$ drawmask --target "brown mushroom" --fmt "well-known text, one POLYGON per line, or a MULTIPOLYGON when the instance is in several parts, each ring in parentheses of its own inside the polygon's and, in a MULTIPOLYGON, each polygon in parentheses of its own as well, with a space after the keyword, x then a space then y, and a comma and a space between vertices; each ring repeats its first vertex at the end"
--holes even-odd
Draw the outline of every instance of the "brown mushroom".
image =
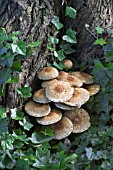
POLYGON ((63 62, 65 66, 65 67, 67 70, 71 69, 73 65, 72 61, 68 59, 64 59, 63 62))
POLYGON ((100 85, 96 84, 93 84, 89 85, 85 86, 85 87, 90 94, 90 96, 92 96, 98 93, 100 89, 100 85))
POLYGON ((74 88, 70 86, 70 84, 66 82, 62 81, 51 81, 53 82, 49 84, 46 88, 46 95, 48 99, 54 102, 62 102, 67 100, 71 98, 74 92, 74 88))
POLYGON ((37 118, 36 121, 40 124, 44 125, 48 125, 53 124, 59 121, 60 121, 60 120, 62 117, 62 112, 58 109, 53 109, 48 115, 40 118, 37 118))
POLYGON ((91 125, 90 120, 90 116, 89 115, 84 109, 80 108, 76 108, 75 110, 65 112, 65 114, 64 115, 68 117, 71 121, 73 124, 73 133, 80 133, 86 131, 90 126, 91 125))
POLYGON ((38 74, 38 78, 42 80, 50 80, 55 78, 58 77, 59 73, 57 69, 53 67, 44 67, 38 74))
POLYGON ((48 85, 54 81, 59 81, 57 79, 53 79, 51 80, 47 80, 42 82, 41 85, 42 88, 46 88, 48 86, 50 86, 48 85))
POLYGON ((41 104, 37 103, 32 100, 31 100, 25 105, 25 109, 26 113, 32 116, 37 117, 42 117, 48 115, 50 113, 51 109, 49 104, 41 104))
POLYGON ((47 103, 52 102, 46 97, 45 90, 46 89, 42 89, 38 90, 38 91, 34 93, 33 98, 34 101, 40 103, 47 103))
POLYGON ((69 118, 68 118, 64 116, 63 116, 61 120, 58 122, 54 124, 49 126, 53 131, 55 135, 54 138, 58 140, 60 140, 64 138, 65 138, 70 135, 73 130, 73 125, 69 118))
POLYGON ((77 87, 81 87, 83 84, 81 80, 77 77, 70 75, 66 72, 62 71, 59 72, 58 80, 67 82, 72 86, 77 87))
POLYGON ((89 73, 74 71, 76 72, 69 73, 72 75, 79 78, 83 83, 88 84, 92 84, 93 82, 92 76, 88 74, 89 73))
POLYGON ((71 110, 75 109, 75 107, 66 105, 67 104, 59 103, 55 103, 55 106, 63 110, 71 110))
POLYGON ((89 92, 85 89, 83 88, 74 88, 74 93, 72 97, 73 98, 71 98, 68 100, 62 103, 69 105, 70 106, 74 106, 81 107, 81 105, 82 105, 88 101, 90 96, 89 92))

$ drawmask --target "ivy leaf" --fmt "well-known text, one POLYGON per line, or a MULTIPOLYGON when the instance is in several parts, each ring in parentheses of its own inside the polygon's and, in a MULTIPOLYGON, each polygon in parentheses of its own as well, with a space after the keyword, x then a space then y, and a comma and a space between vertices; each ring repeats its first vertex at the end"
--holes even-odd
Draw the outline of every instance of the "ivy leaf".
POLYGON ((6 118, 7 117, 6 113, 7 109, 5 108, 0 108, 0 118, 6 118))
POLYGON ((102 46, 108 43, 106 42, 105 41, 103 38, 101 38, 97 39, 94 43, 96 45, 102 45, 102 46))
POLYGON ((14 58, 14 56, 9 53, 7 53, 7 54, 3 56, 0 60, 0 65, 4 67, 6 65, 8 67, 12 67, 13 62, 14 58))
POLYGON ((63 36, 62 39, 70 43, 77 43, 76 36, 75 38, 76 32, 71 29, 69 29, 66 31, 66 35, 63 36))
POLYGON ((19 39, 17 44, 12 43, 11 45, 13 53, 21 54, 22 55, 26 55, 26 51, 27 43, 21 40, 20 41, 19 39))
POLYGON ((96 27, 97 33, 98 34, 102 34, 104 31, 104 29, 100 27, 96 27))
POLYGON ((23 112, 19 112, 16 108, 12 109, 11 110, 11 118, 15 120, 23 120, 24 114, 23 112))
POLYGON ((59 39, 52 36, 48 36, 51 43, 52 44, 58 44, 59 43, 59 39))
POLYGON ((0 49, 0 55, 3 55, 5 52, 6 54, 8 49, 6 47, 2 47, 4 48, 0 49))
POLYGON ((54 16, 52 20, 51 21, 55 26, 58 30, 62 28, 63 26, 63 24, 59 21, 59 17, 58 16, 54 16))
POLYGON ((70 17, 74 19, 76 18, 76 10, 74 8, 67 6, 66 9, 65 15, 70 17))
POLYGON ((19 48, 23 53, 23 55, 26 55, 26 48, 28 44, 28 43, 25 42, 21 40, 18 40, 18 44, 17 44, 19 48))
POLYGON ((89 159, 87 160, 91 160, 90 161, 94 159, 94 153, 92 148, 90 146, 89 148, 85 148, 87 158, 89 159))
POLYGON ((33 144, 37 144, 41 143, 52 140, 54 137, 53 136, 49 136, 49 137, 45 135, 43 136, 39 135, 38 133, 34 132, 30 138, 29 136, 29 138, 33 144))
POLYGON ((18 77, 10 77, 7 81, 6 83, 18 83, 18 77))
POLYGON ((54 51, 54 56, 56 57, 61 61, 65 59, 66 57, 64 54, 63 50, 58 50, 60 51, 54 51))
POLYGON ((17 44, 13 44, 13 42, 11 45, 13 53, 17 53, 20 54, 25 55, 25 52, 24 54, 20 48, 19 48, 17 44))
POLYGON ((54 49, 51 45, 48 45, 47 48, 52 51, 55 51, 55 47, 54 49))
POLYGON ((94 65, 95 63, 94 67, 97 68, 104 68, 104 66, 100 60, 99 59, 95 59, 97 60, 94 60, 94 65))
POLYGON ((13 169, 13 167, 14 167, 16 162, 13 157, 12 157, 10 152, 8 150, 4 151, 6 152, 2 157, 3 161, 2 159, 2 162, 5 167, 5 169, 13 169))
POLYGON ((20 96, 21 97, 23 98, 30 97, 33 95, 29 92, 31 91, 31 87, 28 87, 26 86, 22 88, 19 88, 16 90, 20 96))
POLYGON ((30 170, 31 169, 29 165, 29 161, 28 160, 18 159, 16 162, 16 168, 15 166, 14 170, 22 170, 20 169, 25 170, 30 170))
POLYGON ((53 67, 54 65, 57 69, 62 70, 66 67, 65 66, 63 62, 62 61, 58 63, 57 62, 53 62, 53 67))
POLYGON ((50 136, 54 136, 53 130, 49 128, 45 128, 44 131, 40 131, 45 135, 50 136))
POLYGON ((28 46, 33 47, 37 47, 42 43, 38 41, 37 41, 35 42, 34 42, 28 45, 28 46))
POLYGON ((13 70, 11 71, 17 71, 22 72, 21 63, 21 61, 16 61, 18 62, 14 62, 11 69, 13 70))
POLYGON ((12 136, 14 137, 14 139, 22 141, 25 141, 26 137, 27 137, 25 133, 26 132, 24 132, 20 129, 14 129, 12 136))
POLYGON ((72 155, 68 155, 65 159, 65 160, 66 163, 70 162, 74 164, 74 163, 77 159, 78 156, 75 154, 70 154, 72 155))
POLYGON ((33 126, 30 122, 29 118, 27 116, 23 118, 23 121, 19 121, 19 124, 23 126, 24 129, 29 131, 33 126))
POLYGON ((72 45, 73 44, 65 43, 67 44, 60 45, 60 47, 65 53, 66 54, 71 54, 75 52, 76 50, 71 47, 72 45))
POLYGON ((13 145, 14 139, 12 135, 7 132, 4 132, 1 137, 1 144, 2 148, 4 151, 8 149, 11 150, 13 150, 14 146, 13 145))
POLYGON ((7 81, 11 76, 11 72, 10 68, 5 68, 1 70, 0 71, 0 85, 1 85, 7 81))
POLYGON ((39 140, 41 139, 40 135, 38 133, 34 132, 30 138, 29 136, 29 138, 33 144, 39 144, 39 140))

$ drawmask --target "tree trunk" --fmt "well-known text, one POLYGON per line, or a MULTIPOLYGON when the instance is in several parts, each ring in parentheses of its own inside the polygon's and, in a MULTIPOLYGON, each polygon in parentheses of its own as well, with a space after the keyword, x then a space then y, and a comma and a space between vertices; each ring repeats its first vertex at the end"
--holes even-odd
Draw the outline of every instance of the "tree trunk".
POLYGON ((72 0, 69 2, 69 6, 70 5, 76 9, 77 9, 77 19, 75 20, 70 20, 70 19, 65 23, 67 23, 66 26, 67 28, 70 27, 75 30, 76 30, 77 34, 77 39, 78 41, 76 49, 77 50, 75 56, 79 61, 85 61, 90 64, 96 56, 97 57, 101 57, 100 48, 98 49, 95 45, 94 47, 94 42, 96 39, 96 27, 100 26, 100 27, 104 28, 105 31, 109 31, 108 30, 113 28, 113 1, 111 0, 75 0, 77 1, 72 0), (87 30, 85 26, 85 24, 89 25, 89 27, 90 31, 87 30))
POLYGON ((37 73, 40 69, 46 65, 49 57, 48 52, 49 54, 47 47, 46 49, 48 37, 46 36, 52 34, 53 30, 51 26, 50 21, 54 15, 59 15, 62 19, 65 25, 65 29, 70 28, 74 29, 77 33, 77 38, 78 42, 76 47, 76 53, 71 56, 78 58, 79 61, 85 61, 89 62, 97 56, 97 50, 93 43, 95 39, 95 27, 100 26, 105 28, 106 30, 112 28, 112 0, 72 0, 69 1, 64 0, 14 0, 0 0, 0 15, 1 19, 0 23, 0 27, 5 27, 9 33, 14 30, 20 30, 24 39, 28 41, 34 41, 38 40, 41 41, 41 47, 37 48, 33 55, 22 63, 23 72, 19 74, 19 83, 16 85, 9 85, 5 99, 7 98, 8 107, 12 108, 13 107, 18 107, 19 103, 18 96, 15 90, 19 87, 23 87, 25 84, 32 87, 33 91, 37 89, 37 73), (73 7, 73 8, 77 9, 77 18, 74 20, 67 17, 64 21, 64 11, 63 9, 67 2, 68 2, 68 5, 73 7), (86 29, 85 24, 88 24, 92 33, 91 33, 86 29), (64 6, 61 6, 63 2, 64 6), (35 79, 35 84, 34 82, 35 79))
POLYGON ((52 34, 52 27, 50 24, 51 19, 54 15, 58 15, 62 13, 62 7, 61 0, 56 1, 54 0, 42 0, 44 1, 38 0, 14 0, 16 1, 10 0, 1 0, 0 3, 0 10, 1 8, 0 15, 1 19, 0 23, 0 27, 5 27, 8 32, 19 30, 22 32, 22 38, 27 41, 40 41, 41 43, 40 47, 36 49, 33 55, 22 63, 22 70, 23 72, 19 74, 19 83, 15 85, 15 84, 7 86, 7 93, 2 101, 6 101, 7 98, 7 103, 9 108, 16 107, 18 107, 19 103, 19 99, 17 94, 15 90, 19 87, 23 87, 25 84, 32 87, 33 90, 36 90, 37 86, 37 72, 43 67, 47 64, 48 56, 48 50, 46 47, 47 45, 48 35, 52 34), (35 78, 35 83, 34 81, 35 78))

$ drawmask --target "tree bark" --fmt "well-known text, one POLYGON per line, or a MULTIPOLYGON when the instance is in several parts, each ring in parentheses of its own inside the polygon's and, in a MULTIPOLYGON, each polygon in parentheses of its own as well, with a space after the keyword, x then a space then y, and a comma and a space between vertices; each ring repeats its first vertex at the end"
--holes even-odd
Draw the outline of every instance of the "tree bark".
POLYGON ((3 99, 5 103, 7 98, 7 107, 11 108, 18 107, 19 103, 18 93, 17 95, 16 90, 19 87, 23 87, 25 84, 32 87, 33 90, 36 90, 38 86, 37 77, 37 72, 43 67, 47 64, 48 56, 48 49, 46 48, 48 41, 48 35, 52 34, 53 30, 51 25, 50 22, 52 18, 54 15, 58 15, 62 13, 62 7, 61 0, 56 0, 58 1, 52 0, 42 0, 44 1, 38 0, 14 0, 16 1, 10 0, 1 0, 0 3, 0 16, 1 20, 0 23, 0 27, 5 27, 8 32, 19 30, 22 32, 22 38, 27 41, 40 41, 41 43, 40 47, 36 49, 33 55, 22 63, 22 70, 23 72, 19 74, 19 83, 15 85, 15 84, 7 86, 7 95, 6 93, 3 99))
POLYGON ((41 45, 35 51, 33 55, 22 63, 22 68, 23 72, 19 74, 19 83, 15 85, 15 84, 7 86, 7 93, 4 98, 7 102, 9 108, 18 107, 19 103, 18 94, 17 96, 16 89, 19 87, 23 87, 26 83, 26 85, 31 86, 34 91, 36 90, 38 85, 37 72, 43 67, 47 64, 48 59, 50 59, 49 54, 47 47, 48 39, 48 35, 51 35, 53 33, 53 29, 50 23, 51 20, 54 15, 59 15, 63 21, 65 30, 68 28, 71 28, 77 32, 77 38, 78 44, 73 48, 76 48, 76 53, 71 56, 76 58, 80 61, 85 61, 90 63, 97 55, 97 48, 93 45, 95 38, 94 33, 95 35, 95 27, 98 26, 104 27, 106 29, 111 29, 113 24, 112 21, 112 1, 108 0, 102 1, 104 0, 69 0, 71 1, 63 0, 7 0, 0 0, 0 16, 1 20, 0 23, 0 27, 5 27, 8 32, 19 30, 22 32, 22 36, 24 40, 28 41, 37 41, 35 40, 41 41, 41 45), (73 8, 77 9, 77 18, 74 20, 67 17, 64 20, 64 8, 67 4, 73 8), (86 29, 85 24, 89 24, 92 34, 86 29), (61 6, 63 2, 64 6, 61 6))
POLYGON ((69 6, 70 5, 76 9, 77 9, 77 18, 74 20, 67 19, 69 20, 66 23, 66 28, 70 27, 75 30, 76 30, 77 34, 77 39, 76 54, 74 54, 75 58, 77 58, 81 63, 81 61, 85 61, 90 64, 94 59, 96 57, 101 57, 100 47, 99 50, 95 45, 94 47, 94 42, 96 39, 96 27, 100 26, 100 27, 104 28, 105 32, 113 28, 113 1, 111 0, 75 0, 77 1, 72 0, 69 2, 69 6), (89 25, 89 27, 90 31, 87 30, 85 26, 85 24, 89 25))

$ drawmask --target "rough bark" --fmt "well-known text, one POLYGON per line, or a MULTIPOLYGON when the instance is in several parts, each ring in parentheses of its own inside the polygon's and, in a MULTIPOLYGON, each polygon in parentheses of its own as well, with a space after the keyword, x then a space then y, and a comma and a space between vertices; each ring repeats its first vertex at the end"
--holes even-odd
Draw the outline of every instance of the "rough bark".
POLYGON ((6 102, 4 99, 8 99, 7 100, 8 107, 17 107, 19 103, 18 95, 17 94, 15 90, 19 87, 23 87, 25 84, 32 87, 34 91, 37 87, 37 72, 43 67, 47 64, 48 56, 48 49, 46 48, 47 44, 47 36, 51 34, 52 34, 52 28, 50 24, 50 21, 54 15, 59 15, 59 11, 61 14, 62 10, 61 0, 57 0, 57 2, 54 0, 42 0, 44 1, 38 0, 14 0, 16 1, 10 0, 1 0, 0 3, 0 16, 1 20, 0 23, 0 27, 5 27, 8 32, 19 30, 22 32, 22 38, 27 41, 35 41, 37 40, 41 42, 41 43, 40 47, 36 49, 33 55, 22 63, 22 68, 23 72, 19 74, 19 83, 15 85, 15 84, 7 86, 7 93, 4 98, 3 100, 6 102))
POLYGON ((111 0, 75 0, 77 1, 72 0, 69 2, 69 6, 70 5, 76 9, 77 9, 77 19, 75 20, 67 20, 66 25, 66 27, 70 27, 75 30, 77 31, 77 40, 76 53, 74 56, 80 61, 85 61, 89 63, 93 63, 92 62, 95 57, 100 57, 101 53, 99 51, 101 50, 94 46, 94 41, 96 40, 95 33, 95 29, 98 25, 99 26, 105 29, 105 31, 112 29, 113 25, 113 9, 112 11, 113 1, 111 0), (86 30, 85 24, 88 24, 91 31, 90 33, 87 29, 86 30))

